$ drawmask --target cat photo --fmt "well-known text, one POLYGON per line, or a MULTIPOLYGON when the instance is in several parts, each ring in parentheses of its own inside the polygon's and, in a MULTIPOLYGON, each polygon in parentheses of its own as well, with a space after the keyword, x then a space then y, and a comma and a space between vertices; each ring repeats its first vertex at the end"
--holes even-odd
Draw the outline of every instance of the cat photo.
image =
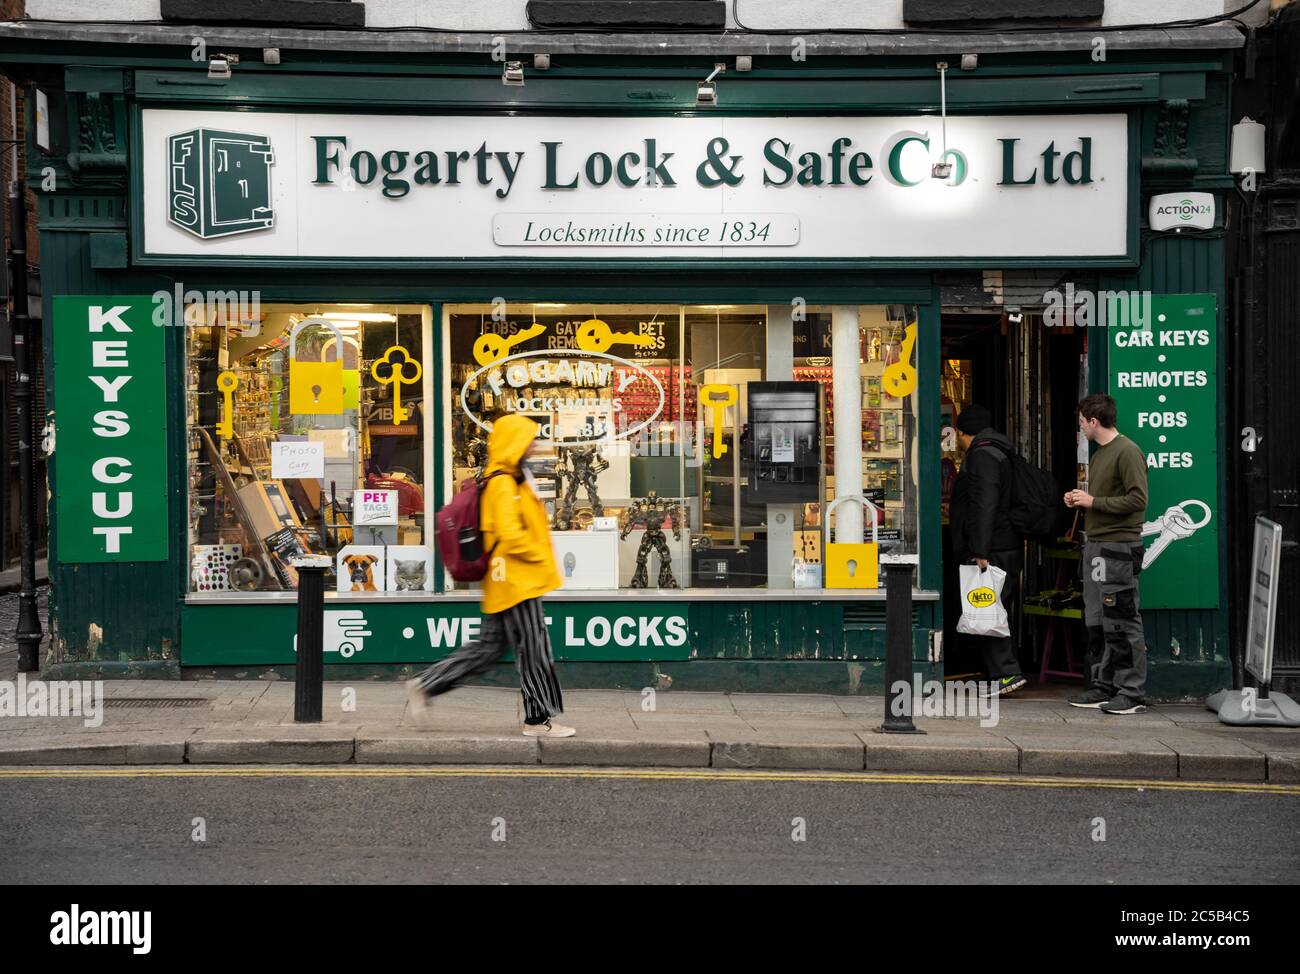
POLYGON ((391 592, 430 592, 433 588, 433 554, 430 547, 421 545, 389 545, 387 549, 387 590, 391 592))
POLYGON ((408 560, 394 559, 392 563, 393 567, 393 576, 390 591, 423 591, 428 575, 425 563, 422 559, 408 560))

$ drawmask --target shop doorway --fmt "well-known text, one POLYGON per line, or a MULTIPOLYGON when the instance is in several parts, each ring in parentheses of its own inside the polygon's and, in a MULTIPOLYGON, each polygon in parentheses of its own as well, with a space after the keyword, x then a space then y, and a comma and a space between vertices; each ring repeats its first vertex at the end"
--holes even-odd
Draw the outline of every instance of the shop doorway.
MULTIPOLYGON (((943 569, 945 672, 948 678, 982 679, 986 674, 979 640, 956 632, 961 609, 958 573, 949 521, 949 501, 953 483, 964 459, 955 435, 955 422, 962 409, 976 402, 991 411, 994 427, 1007 435, 1027 461, 1052 473, 1063 493, 1077 485, 1081 475, 1075 406, 1087 387, 1087 330, 1047 327, 1040 313, 943 309, 941 323, 941 381, 943 569)), ((1018 602, 1012 609, 1012 632, 1023 674, 1030 679, 1030 690, 1041 685, 1053 693, 1076 686, 1083 664, 1084 636, 1075 539, 1082 524, 1065 523, 1061 542, 1051 545, 1027 544, 1018 602), (1044 651, 1050 646, 1050 659, 1044 667, 1044 651)))

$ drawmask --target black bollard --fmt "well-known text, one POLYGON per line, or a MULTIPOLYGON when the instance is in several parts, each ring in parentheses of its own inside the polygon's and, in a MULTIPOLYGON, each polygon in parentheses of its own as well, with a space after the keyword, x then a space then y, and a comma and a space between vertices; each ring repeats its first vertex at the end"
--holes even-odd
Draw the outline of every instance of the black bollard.
POLYGON ((916 556, 902 555, 885 555, 880 558, 886 575, 886 607, 885 712, 883 722, 878 731, 882 733, 925 733, 914 726, 912 718, 913 697, 912 624, 912 580, 917 561, 916 556), (901 683, 905 688, 897 693, 895 687, 901 683))
POLYGON ((309 556, 292 560, 298 574, 298 616, 296 646, 295 692, 294 716, 295 722, 321 722, 323 713, 323 675, 324 575, 331 562, 327 556, 309 556))

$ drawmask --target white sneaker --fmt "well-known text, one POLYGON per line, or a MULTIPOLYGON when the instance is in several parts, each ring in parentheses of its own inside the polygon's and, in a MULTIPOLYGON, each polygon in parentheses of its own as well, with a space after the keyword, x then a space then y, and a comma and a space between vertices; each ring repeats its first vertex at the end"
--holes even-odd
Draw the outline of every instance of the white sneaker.
POLYGON ((566 738, 575 736, 576 732, 574 728, 554 723, 549 719, 542 724, 536 725, 523 725, 523 735, 529 737, 558 738, 566 738))
POLYGON ((424 723, 433 711, 432 698, 422 689, 419 678, 407 681, 408 693, 408 709, 411 716, 416 723, 424 723))

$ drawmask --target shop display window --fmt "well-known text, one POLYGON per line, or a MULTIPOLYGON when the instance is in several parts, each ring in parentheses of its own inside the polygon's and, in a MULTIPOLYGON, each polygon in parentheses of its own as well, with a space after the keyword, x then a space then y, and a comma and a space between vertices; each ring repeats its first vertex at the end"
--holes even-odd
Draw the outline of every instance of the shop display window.
POLYGON ((503 305, 451 305, 443 311, 449 356, 450 446, 449 495, 487 465, 486 441, 494 418, 512 412, 527 414, 539 422, 542 449, 531 470, 551 519, 556 556, 568 590, 658 590, 721 588, 817 589, 823 587, 823 511, 836 496, 834 391, 849 388, 858 405, 849 435, 860 445, 860 469, 848 473, 860 481, 849 493, 865 498, 863 539, 884 549, 914 554, 918 549, 916 442, 916 311, 904 305, 798 309, 739 306, 537 304, 503 305), (856 360, 836 369, 831 350, 834 322, 855 329, 856 360))
POLYGON ((334 588, 343 595, 434 591, 432 548, 425 528, 431 503, 425 418, 426 389, 433 388, 425 349, 431 324, 427 307, 367 304, 268 304, 240 316, 217 315, 187 324, 187 428, 189 432, 189 536, 191 593, 284 591, 297 587, 293 558, 305 554, 329 554, 335 565, 334 588))

